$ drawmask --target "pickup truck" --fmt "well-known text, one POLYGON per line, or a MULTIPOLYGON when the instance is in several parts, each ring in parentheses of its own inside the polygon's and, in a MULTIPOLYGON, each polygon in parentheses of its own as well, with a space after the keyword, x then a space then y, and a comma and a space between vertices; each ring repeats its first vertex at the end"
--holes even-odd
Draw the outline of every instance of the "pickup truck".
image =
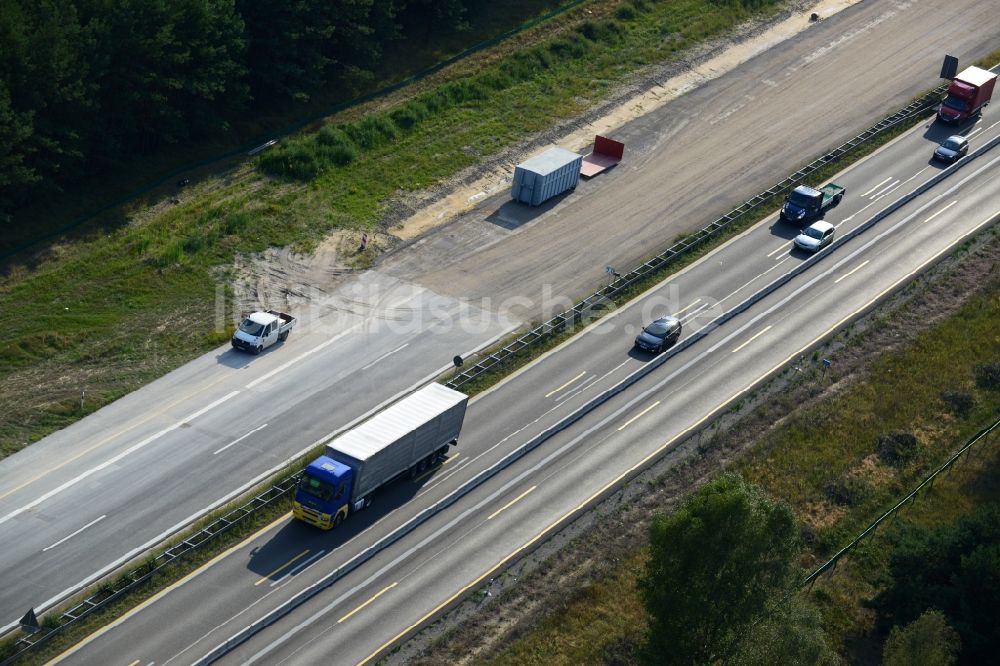
POLYGON ((297 320, 290 315, 282 312, 270 310, 255 312, 245 318, 232 337, 231 342, 233 348, 248 351, 254 354, 258 354, 278 341, 284 341, 295 324, 297 320))
POLYGON ((812 221, 822 217, 826 210, 839 204, 847 190, 843 187, 832 183, 824 186, 819 190, 804 185, 796 187, 788 196, 779 214, 780 219, 801 226, 805 226, 812 221))

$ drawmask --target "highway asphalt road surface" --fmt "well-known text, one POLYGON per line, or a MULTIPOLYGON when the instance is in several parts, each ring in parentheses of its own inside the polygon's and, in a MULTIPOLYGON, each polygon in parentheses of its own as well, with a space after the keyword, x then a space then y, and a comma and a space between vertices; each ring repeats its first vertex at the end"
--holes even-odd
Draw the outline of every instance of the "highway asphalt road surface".
POLYGON ((340 529, 325 533, 289 519, 279 521, 66 656, 66 663, 194 663, 302 593, 338 576, 333 583, 223 657, 220 663, 363 663, 374 658, 586 508, 625 477, 659 455, 769 375, 788 364, 966 238, 1000 219, 1000 145, 1000 118, 961 128, 984 153, 950 168, 929 159, 938 141, 955 130, 928 121, 835 179, 847 188, 845 200, 825 217, 837 227, 838 242, 816 255, 803 254, 789 243, 796 229, 771 217, 601 321, 472 402, 459 446, 444 465, 422 479, 401 482, 379 498, 371 510, 352 516, 340 529), (370 558, 362 552, 402 529, 420 514, 628 377, 632 383, 370 558), (686 329, 676 349, 659 356, 635 351, 630 342, 642 324, 665 312, 681 316, 686 329))
MULTIPOLYGON (((672 241, 677 234, 697 228, 936 83, 941 58, 946 51, 966 60, 1000 47, 995 25, 996 1, 898 2, 882 1, 857 4, 614 133, 628 144, 625 163, 551 204, 531 211, 495 199, 391 256, 360 278, 346 280, 332 299, 303 320, 287 342, 254 359, 219 349, 0 463, 0 582, 4 586, 0 623, 14 622, 30 607, 42 609, 249 484, 316 441, 378 407, 463 354, 502 334, 522 319, 553 311, 602 283, 605 265, 625 268, 672 241), (439 312, 445 313, 438 327, 427 323, 439 312), (425 326, 389 326, 416 319, 425 326)), ((502 414, 507 424, 531 424, 537 405, 502 414)), ((625 364, 607 377, 589 374, 580 379, 600 387, 627 370, 625 364)), ((694 304, 694 318, 709 308, 694 304)), ((562 394, 576 395, 571 384, 562 394)))

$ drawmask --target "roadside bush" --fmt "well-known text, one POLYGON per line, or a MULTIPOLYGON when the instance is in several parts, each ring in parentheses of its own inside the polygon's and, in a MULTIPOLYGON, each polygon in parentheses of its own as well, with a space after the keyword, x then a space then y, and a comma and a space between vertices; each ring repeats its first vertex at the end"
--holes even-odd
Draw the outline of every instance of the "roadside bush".
POLYGON ((391 112, 390 117, 397 126, 404 130, 409 130, 422 120, 427 117, 428 113, 427 107, 423 104, 413 100, 402 107, 391 112))
POLYGON ((843 506, 858 506, 871 496, 871 486, 865 479, 853 474, 845 474, 839 478, 828 482, 824 489, 826 495, 833 503, 843 506))
POLYGON ((941 392, 940 397, 947 407, 955 416, 962 417, 967 416, 975 405, 975 398, 971 393, 963 391, 951 390, 941 392))
POLYGON ((588 46, 584 39, 578 34, 569 36, 554 40, 548 44, 548 50, 556 57, 562 59, 582 58, 588 51, 588 46))
POLYGON ((633 5, 626 4, 619 7, 615 12, 615 17, 621 20, 634 20, 638 15, 637 8, 633 5))
POLYGON ((283 147, 265 154, 261 159, 260 166, 267 173, 273 176, 306 181, 314 179, 321 172, 321 167, 314 149, 300 140, 288 143, 283 147))
POLYGON ((1000 389, 1000 362, 988 363, 980 364, 975 367, 975 378, 977 385, 983 388, 992 389, 1000 389))
POLYGON ((600 43, 613 43, 617 41, 623 30, 621 26, 617 21, 611 20, 607 20, 598 22, 587 21, 578 28, 579 33, 590 41, 600 43))
POLYGON ((917 449, 918 442, 913 434, 905 432, 895 432, 881 435, 876 440, 875 449, 876 453, 883 462, 894 465, 905 462, 910 459, 917 449))
POLYGON ((367 116, 356 123, 351 123, 344 126, 344 131, 351 141, 363 149, 373 148, 393 140, 397 137, 398 133, 397 127, 388 116, 381 114, 367 116))

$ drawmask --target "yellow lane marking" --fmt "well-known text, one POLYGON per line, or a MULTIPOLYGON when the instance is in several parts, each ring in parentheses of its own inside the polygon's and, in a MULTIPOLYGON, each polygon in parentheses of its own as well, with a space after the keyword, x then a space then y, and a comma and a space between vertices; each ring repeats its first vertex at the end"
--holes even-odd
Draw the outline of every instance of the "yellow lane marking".
POLYGON ((135 666, 140 663, 141 660, 136 659, 127 666, 135 666))
POLYGON ((461 455, 457 453, 455 455, 448 458, 442 463, 440 465, 434 466, 423 474, 417 477, 412 481, 418 482, 429 476, 445 465, 457 458, 461 455))
POLYGON ((578 380, 586 374, 585 370, 578 375, 561 386, 544 395, 547 398, 562 390, 571 384, 578 380))
POLYGON ((860 264, 856 267, 847 273, 846 273, 835 280, 834 281, 835 284, 848 277, 859 270, 863 267, 870 262, 870 260, 866 260, 860 264))
POLYGON ((395 582, 384 588, 374 595, 372 597, 338 620, 338 623, 342 623, 353 615, 361 610, 373 602, 384 593, 397 586, 399 582, 395 582))
POLYGON ((434 465, 429 469, 422 474, 414 478, 412 482, 416 483, 420 481, 429 476, 440 469, 444 465, 434 465))
POLYGON ((769 325, 763 329, 740 345, 736 348, 732 350, 732 353, 735 353, 739 351, 773 327, 769 325))
POLYGON ((702 299, 698 298, 686 307, 681 309, 674 313, 674 316, 681 314, 689 309, 695 305, 701 302, 702 299))
MULTIPOLYGON (((536 535, 485 571, 481 576, 460 589, 447 599, 421 617, 415 622, 381 645, 365 658, 358 662, 356 666, 364 666, 391 645, 418 627, 493 574, 521 552, 529 548, 537 541, 574 514, 586 507, 598 497, 658 456, 679 439, 697 428, 718 410, 713 408, 696 422, 676 435, 636 464, 611 481, 576 507, 567 512, 551 523, 536 535)), ((721 405, 729 404, 763 380, 808 350, 845 323, 865 310, 884 296, 921 271, 925 266, 941 256, 943 252, 926 260, 908 274, 885 289, 859 308, 845 317, 751 382, 728 399, 719 403, 721 405)), ((966 236, 974 233, 994 218, 1000 218, 999 209, 966 234, 961 235, 951 244, 953 245, 966 236)))
POLYGON ((769 258, 780 251, 793 244, 793 241, 788 241, 777 248, 768 254, 767 253, 767 257, 769 258))
POLYGON ((659 399, 644 410, 627 421, 621 426, 618 428, 618 432, 624 429, 633 422, 660 404, 659 399))
POLYGON ((308 554, 311 550, 306 549, 270 573, 258 580, 253 586, 257 586, 269 580, 276 574, 290 566, 298 560, 308 554))
POLYGON ((489 516, 488 515, 487 520, 490 520, 517 502, 522 499, 538 487, 537 486, 533 486, 516 498, 512 500, 489 516))
POLYGON ((886 183, 893 179, 891 175, 876 185, 866 192, 861 195, 861 197, 865 197, 869 195, 877 189, 886 183))
POLYGON ((250 543, 264 534, 282 524, 293 516, 290 511, 270 524, 265 526, 242 541, 212 559, 171 585, 157 593, 109 624, 97 630, 77 644, 48 662, 45 666, 50 666, 68 657, 102 635, 131 618, 175 589, 180 587, 244 546, 250 543))
POLYGON ((953 206, 957 204, 957 200, 950 203, 943 208, 924 220, 922 224, 929 222, 939 215, 947 210, 953 206))

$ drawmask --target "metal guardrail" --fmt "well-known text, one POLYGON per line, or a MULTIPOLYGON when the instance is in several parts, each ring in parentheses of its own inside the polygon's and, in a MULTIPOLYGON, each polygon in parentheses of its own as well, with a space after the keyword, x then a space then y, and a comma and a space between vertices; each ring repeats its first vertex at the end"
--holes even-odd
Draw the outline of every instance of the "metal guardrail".
POLYGON ((955 465, 963 455, 968 455, 974 445, 982 441, 988 443, 990 434, 1000 426, 1000 418, 991 425, 985 428, 968 440, 966 444, 937 469, 929 475, 913 490, 890 509, 884 513, 857 536, 846 546, 839 551, 829 560, 812 573, 803 581, 802 586, 812 586, 817 578, 827 572, 836 568, 838 562, 852 551, 866 538, 874 534, 878 527, 884 522, 895 518, 906 505, 914 501, 921 490, 932 488, 935 479, 955 465))
MULTIPOLYGON (((557 316, 538 326, 449 380, 446 385, 457 388, 501 365, 523 350, 541 342, 579 322, 584 315, 614 304, 610 300, 637 282, 665 267, 676 258, 699 246, 729 227, 741 217, 781 196, 819 168, 838 160, 857 146, 936 104, 945 90, 942 86, 884 119, 837 148, 790 175, 775 186, 753 197, 717 220, 634 269, 557 316)), ((300 474, 295 474, 261 493, 246 503, 221 517, 126 575, 114 585, 99 586, 96 592, 57 617, 65 621, 48 631, 24 635, 14 644, 22 649, 3 661, 0 666, 8 666, 84 618, 106 607, 129 592, 140 587, 165 568, 179 561, 264 508, 283 498, 295 489, 300 474)))
POLYGON ((177 563, 215 538, 243 522, 260 510, 273 504, 293 491, 298 483, 300 474, 295 474, 270 487, 247 502, 220 517, 174 546, 157 555, 111 584, 98 585, 97 591, 58 616, 62 623, 48 631, 41 627, 34 633, 26 634, 14 643, 20 650, 1 662, 0 666, 7 666, 56 636, 70 628, 78 621, 112 604, 126 594, 141 587, 166 568, 177 563))
POLYGON ((572 327, 595 311, 613 306, 612 300, 634 284, 663 269, 675 260, 719 235, 749 213, 772 203, 777 198, 783 196, 807 177, 826 165, 837 162, 856 147, 909 119, 922 113, 939 102, 948 86, 942 85, 877 123, 858 135, 788 176, 774 186, 752 197, 726 214, 623 275, 617 277, 607 286, 595 292, 568 309, 529 331, 450 378, 445 385, 456 390, 481 376, 498 368, 526 349, 539 344, 572 327))

